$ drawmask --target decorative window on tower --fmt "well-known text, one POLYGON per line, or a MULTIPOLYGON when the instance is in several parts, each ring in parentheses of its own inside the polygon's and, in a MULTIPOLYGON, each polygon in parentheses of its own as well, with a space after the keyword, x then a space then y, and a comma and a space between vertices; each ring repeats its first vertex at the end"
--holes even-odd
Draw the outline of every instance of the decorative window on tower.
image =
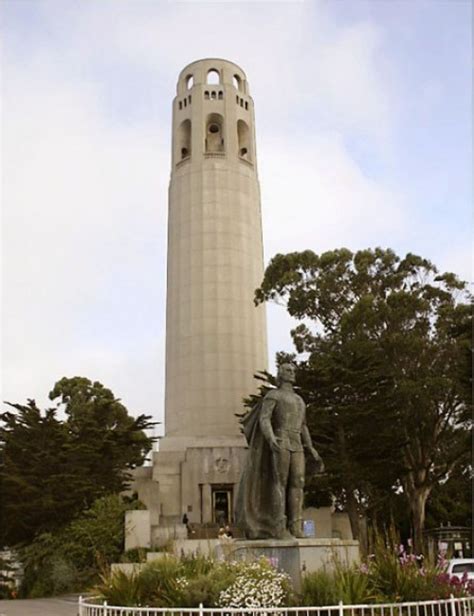
POLYGON ((239 157, 247 161, 251 161, 250 136, 250 132, 249 127, 244 120, 239 119, 237 123, 238 143, 238 153, 239 157))
POLYGON ((242 81, 240 77, 241 76, 235 75, 233 77, 233 84, 235 88, 239 91, 242 91, 242 81))
POLYGON ((178 153, 177 160, 183 160, 191 156, 191 122, 189 119, 185 119, 180 125, 178 129, 177 141, 178 149, 178 153))
POLYGON ((220 73, 215 69, 210 69, 207 74, 207 84, 211 84, 215 85, 220 84, 220 73))
POLYGON ((211 114, 207 116, 206 127, 205 149, 206 153, 217 153, 224 152, 223 118, 223 116, 219 114, 211 114))

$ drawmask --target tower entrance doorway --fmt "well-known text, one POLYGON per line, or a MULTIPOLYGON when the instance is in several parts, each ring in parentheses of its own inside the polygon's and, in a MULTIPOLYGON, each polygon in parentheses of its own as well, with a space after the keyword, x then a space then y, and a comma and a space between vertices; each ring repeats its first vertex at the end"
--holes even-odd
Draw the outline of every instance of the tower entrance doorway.
POLYGON ((233 485, 224 484, 217 486, 212 486, 212 519, 214 523, 224 526, 233 522, 233 485))

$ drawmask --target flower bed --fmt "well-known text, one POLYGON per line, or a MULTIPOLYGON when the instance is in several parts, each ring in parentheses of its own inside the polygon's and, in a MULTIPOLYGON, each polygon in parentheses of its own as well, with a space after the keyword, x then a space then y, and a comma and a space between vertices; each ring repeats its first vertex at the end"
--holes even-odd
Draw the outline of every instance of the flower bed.
POLYGON ((402 546, 395 551, 380 544, 363 565, 348 567, 333 561, 330 567, 303 576, 301 591, 297 593, 292 588, 290 578, 284 573, 276 569, 270 561, 263 557, 254 562, 222 562, 200 556, 177 558, 171 555, 165 555, 160 559, 147 564, 139 571, 127 574, 121 571, 103 577, 102 582, 94 591, 102 602, 126 607, 193 608, 200 606, 212 608, 244 608, 248 609, 337 605, 341 601, 345 604, 381 604, 468 597, 473 594, 473 584, 466 577, 459 579, 445 573, 446 563, 441 557, 435 565, 424 564, 423 558, 406 552, 402 546))

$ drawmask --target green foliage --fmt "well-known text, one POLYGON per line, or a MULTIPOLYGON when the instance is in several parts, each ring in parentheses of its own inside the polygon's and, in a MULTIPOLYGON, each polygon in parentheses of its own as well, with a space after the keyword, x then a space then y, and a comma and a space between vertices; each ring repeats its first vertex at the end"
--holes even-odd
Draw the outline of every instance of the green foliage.
POLYGON ((373 601, 374 597, 370 585, 370 580, 368 576, 362 575, 360 570, 357 566, 349 567, 344 567, 337 564, 335 575, 335 583, 336 591, 340 601, 346 604, 359 604, 373 601))
POLYGON ((361 572, 357 566, 345 567, 337 563, 332 570, 324 569, 305 575, 303 579, 301 600, 301 604, 305 606, 317 606, 334 605, 341 601, 346 604, 360 604, 373 602, 374 596, 369 577, 361 572))
POLYGON ((147 553, 152 550, 149 548, 133 548, 124 552, 120 557, 120 562, 125 563, 142 563, 146 562, 147 558, 147 553))
POLYGON ((374 554, 368 563, 366 574, 370 585, 379 601, 401 602, 408 601, 421 601, 433 599, 448 599, 451 595, 460 596, 467 596, 470 592, 467 586, 450 577, 444 573, 444 566, 442 562, 434 564, 427 561, 413 553, 407 553, 402 545, 396 546, 390 539, 385 543, 379 536, 376 541, 374 554))
POLYGON ((116 606, 139 606, 148 605, 142 582, 138 573, 134 572, 128 574, 119 570, 111 574, 103 577, 101 583, 95 588, 101 594, 101 599, 107 600, 108 604, 116 606))
POLYGON ((339 602, 334 581, 334 573, 326 569, 322 569, 311 573, 305 574, 302 581, 301 606, 325 606, 334 605, 339 602))
POLYGON ((444 574, 444 564, 435 564, 426 562, 420 557, 405 551, 403 546, 392 544, 393 538, 385 540, 380 535, 376 539, 375 552, 369 557, 368 561, 360 566, 347 567, 335 562, 330 569, 324 569, 305 575, 303 579, 301 604, 307 606, 335 605, 341 601, 345 604, 384 603, 412 601, 422 601, 434 599, 447 599, 451 596, 470 596, 470 588, 468 583, 463 583, 444 574))
POLYGON ((431 528, 437 527, 442 523, 450 522, 453 526, 461 526, 470 527, 472 523, 472 484, 474 477, 473 469, 470 463, 464 465, 460 465, 453 470, 446 482, 436 485, 431 494, 430 499, 427 504, 427 508, 426 527, 431 528))
POLYGON ((152 439, 146 436, 145 431, 154 425, 146 415, 133 418, 111 392, 100 384, 81 377, 61 379, 53 388, 49 398, 57 402, 56 407, 41 411, 31 399, 24 405, 7 403, 12 410, 0 414, 0 483, 2 495, 0 502, 0 543, 11 545, 30 542, 41 534, 54 532, 67 524, 80 512, 102 495, 121 492, 128 484, 130 470, 143 463, 152 445, 152 439), (66 416, 65 421, 58 418, 58 410, 63 410, 66 416))
POLYGON ((63 471, 68 465, 66 450, 67 434, 66 426, 58 420, 54 409, 47 409, 43 415, 33 400, 28 400, 27 405, 10 405, 17 411, 3 413, 0 418, 3 423, 0 427, 0 450, 1 454, 0 479, 2 497, 0 501, 0 543, 10 545, 29 540, 36 534, 47 532, 57 525, 58 521, 71 516, 70 502, 71 496, 63 471))
POLYGON ((43 533, 27 546, 19 550, 19 555, 24 567, 24 576, 21 590, 22 596, 39 597, 82 590, 96 580, 100 571, 119 560, 123 550, 124 538, 124 512, 132 507, 127 503, 123 503, 117 495, 111 495, 99 499, 88 509, 62 529, 54 534, 50 533, 43 533))
MULTIPOLYGON (((465 464, 470 452, 471 404, 469 388, 471 309, 466 285, 450 273, 440 275, 430 262, 410 253, 402 260, 393 251, 378 248, 353 253, 345 248, 317 255, 310 251, 275 256, 268 266, 261 286, 256 292, 256 304, 269 300, 285 304, 290 315, 301 321, 292 332, 296 350, 307 357, 297 364, 297 381, 308 404, 308 425, 327 468, 326 486, 337 496, 337 504, 349 511, 353 532, 357 538, 359 514, 365 514, 383 525, 389 525, 396 506, 395 492, 402 490, 410 511, 416 541, 421 544, 426 502, 432 491, 465 464)), ((315 496, 321 491, 320 480, 312 480, 310 472, 308 487, 315 496)))
MULTIPOLYGON (((183 606, 186 602, 185 588, 183 582, 186 578, 186 564, 170 554, 164 554, 161 558, 145 565, 140 571, 127 575, 121 571, 116 571, 107 575, 103 575, 100 583, 95 590, 111 605, 122 605, 127 606, 150 605, 161 607, 183 606)), ((194 567, 190 566, 191 572, 194 567)))

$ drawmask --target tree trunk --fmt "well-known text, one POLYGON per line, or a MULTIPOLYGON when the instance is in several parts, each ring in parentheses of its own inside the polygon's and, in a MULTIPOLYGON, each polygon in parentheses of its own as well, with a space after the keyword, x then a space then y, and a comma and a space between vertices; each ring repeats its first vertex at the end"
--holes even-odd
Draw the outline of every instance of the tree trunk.
POLYGON ((360 540, 360 528, 359 517, 358 504, 353 492, 349 487, 346 490, 347 505, 347 509, 351 526, 352 535, 355 540, 360 540))
POLYGON ((355 540, 359 540, 360 536, 360 530, 358 504, 354 494, 354 490, 351 479, 351 467, 347 453, 345 432, 343 426, 339 424, 337 432, 340 458, 340 468, 342 469, 344 490, 346 494, 346 505, 351 527, 352 535, 355 540))
POLYGON ((423 532, 424 528, 426 503, 431 490, 425 486, 421 488, 415 488, 411 494, 409 494, 409 501, 412 515, 414 548, 417 554, 422 554, 424 551, 424 543, 423 532))

